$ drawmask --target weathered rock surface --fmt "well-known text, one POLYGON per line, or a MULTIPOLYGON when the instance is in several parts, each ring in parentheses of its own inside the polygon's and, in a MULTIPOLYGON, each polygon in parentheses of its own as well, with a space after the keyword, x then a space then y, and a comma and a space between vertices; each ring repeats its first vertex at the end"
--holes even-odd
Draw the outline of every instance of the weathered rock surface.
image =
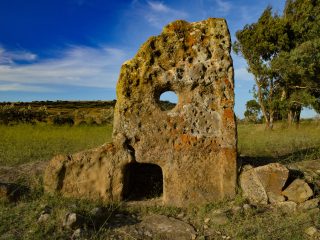
POLYGON ((287 165, 287 166, 290 170, 297 171, 303 173, 303 177, 308 183, 312 183, 313 184, 319 189, 320 189, 320 159, 316 159, 318 160, 310 160, 292 163, 287 165))
POLYGON ((313 237, 319 233, 318 229, 316 227, 312 226, 307 228, 306 228, 304 232, 311 237, 313 237))
POLYGON ((319 205, 319 200, 318 198, 314 198, 314 199, 309 200, 299 204, 298 206, 298 210, 303 211, 317 208, 319 205))
POLYGON ((119 229, 116 231, 123 232, 130 232, 132 238, 139 239, 158 239, 169 240, 173 239, 178 240, 190 240, 195 239, 196 235, 195 229, 190 225, 184 222, 177 219, 161 215, 150 215, 152 216, 147 216, 143 218, 141 222, 135 225, 130 226, 126 226, 119 229))
POLYGON ((313 192, 309 185, 303 180, 301 179, 296 179, 283 191, 283 195, 287 197, 288 199, 297 203, 301 203, 313 196, 313 192))
POLYGON ((64 195, 91 198, 101 198, 107 201, 123 200, 130 190, 128 166, 137 163, 154 164, 160 167, 163 175, 163 201, 167 204, 180 206, 191 203, 202 203, 235 196, 236 174, 236 129, 233 109, 234 101, 234 89, 232 60, 230 56, 231 40, 225 19, 210 19, 200 22, 190 23, 183 21, 176 21, 165 27, 160 35, 149 39, 140 49, 133 59, 123 64, 117 86, 117 103, 115 108, 113 142, 98 148, 69 156, 57 156, 50 163, 46 171, 44 181, 46 190, 52 192, 60 192, 64 195), (162 111, 159 102, 160 95, 167 91, 174 91, 178 96, 178 103, 172 110, 162 111))
POLYGON ((297 203, 296 203, 292 201, 288 201, 284 202, 279 202, 274 204, 275 207, 282 212, 286 214, 291 214, 296 212, 297 208, 297 203))
POLYGON ((65 217, 63 223, 64 228, 75 229, 79 227, 84 223, 84 217, 76 213, 67 213, 65 217))
POLYGON ((281 202, 285 200, 282 194, 282 190, 288 178, 289 170, 284 166, 278 163, 272 163, 267 165, 259 167, 253 168, 248 168, 240 174, 240 185, 244 195, 253 204, 265 204, 277 202, 281 202))
POLYGON ((216 211, 212 211, 212 213, 210 215, 210 221, 207 222, 212 224, 217 225, 224 225, 228 223, 229 223, 230 220, 228 218, 226 212, 225 212, 221 210, 214 210, 216 211))

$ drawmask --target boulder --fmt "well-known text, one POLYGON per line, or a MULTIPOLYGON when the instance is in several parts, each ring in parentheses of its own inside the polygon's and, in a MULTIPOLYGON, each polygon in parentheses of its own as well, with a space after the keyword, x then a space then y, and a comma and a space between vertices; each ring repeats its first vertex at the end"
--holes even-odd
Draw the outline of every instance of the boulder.
POLYGON ((308 200, 299 204, 298 206, 298 210, 302 211, 314 209, 318 207, 319 205, 319 199, 317 198, 309 200, 308 200))
POLYGON ((285 200, 282 194, 282 189, 288 179, 289 171, 284 165, 277 163, 273 163, 255 168, 248 168, 240 174, 240 186, 242 190, 245 197, 253 204, 264 204, 277 202, 281 202, 285 200))
POLYGON ((211 202, 235 196, 237 173, 236 125, 234 111, 234 86, 232 60, 230 54, 231 40, 225 19, 210 18, 204 21, 190 23, 179 20, 168 24, 159 36, 151 37, 143 44, 134 58, 125 62, 122 66, 117 87, 117 100, 114 116, 113 142, 91 150, 68 156, 57 156, 49 164, 44 177, 45 190, 51 192, 59 192, 63 195, 68 196, 102 199, 108 202, 131 199, 133 190, 143 188, 134 186, 133 182, 152 183, 152 178, 141 179, 151 174, 139 174, 139 172, 131 172, 132 166, 150 167, 150 164, 160 169, 159 180, 156 185, 161 188, 162 197, 164 204, 179 206, 211 202), (162 108, 159 95, 168 91, 176 92, 178 99, 176 106, 170 110, 162 108))
POLYGON ((316 159, 318 160, 310 160, 297 162, 288 164, 287 166, 290 170, 302 172, 305 180, 309 183, 315 184, 320 190, 320 183, 319 179, 320 173, 320 159, 316 159))
POLYGON ((242 190, 243 194, 243 196, 247 198, 251 204, 267 204, 268 202, 268 197, 266 192, 260 180, 256 174, 254 169, 253 168, 241 173, 239 178, 240 180, 240 186, 242 190))
POLYGON ((178 240, 190 240, 195 238, 196 232, 194 228, 190 225, 180 220, 173 218, 161 215, 150 215, 152 216, 147 216, 142 219, 142 221, 134 226, 126 226, 119 230, 123 230, 127 232, 136 232, 140 235, 138 239, 158 239, 169 240, 173 239, 178 240), (133 228, 137 231, 133 231, 132 229, 133 228))
POLYGON ((283 191, 283 195, 287 197, 289 199, 287 200, 293 201, 297 203, 301 203, 307 200, 311 197, 313 196, 313 192, 309 185, 303 180, 301 179, 296 179, 283 191))

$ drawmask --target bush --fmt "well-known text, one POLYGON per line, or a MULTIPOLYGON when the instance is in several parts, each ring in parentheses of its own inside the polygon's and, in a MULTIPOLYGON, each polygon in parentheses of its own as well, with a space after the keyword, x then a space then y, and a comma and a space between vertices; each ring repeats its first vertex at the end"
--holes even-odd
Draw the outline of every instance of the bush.
POLYGON ((54 116, 53 120, 53 124, 56 125, 74 125, 74 121, 72 116, 64 115, 57 115, 55 116, 54 116))
POLYGON ((32 107, 31 106, 25 107, 18 107, 13 104, 9 105, 0 106, 0 123, 2 124, 9 125, 13 125, 19 123, 31 123, 33 124, 37 122, 41 122, 45 121, 48 115, 47 108, 44 106, 37 109, 32 109, 32 107))

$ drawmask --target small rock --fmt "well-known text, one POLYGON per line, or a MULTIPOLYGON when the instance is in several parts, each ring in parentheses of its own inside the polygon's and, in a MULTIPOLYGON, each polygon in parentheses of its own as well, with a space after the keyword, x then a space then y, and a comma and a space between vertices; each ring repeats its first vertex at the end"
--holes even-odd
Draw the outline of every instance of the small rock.
POLYGON ((63 225, 64 227, 72 229, 76 228, 82 225, 84 221, 83 217, 76 213, 67 213, 64 220, 63 225))
POLYGON ((318 231, 317 228, 316 228, 312 226, 313 227, 310 227, 306 229, 305 230, 304 232, 308 235, 312 237, 313 236, 316 234, 317 234, 318 231))
POLYGON ((290 201, 295 201, 293 202, 301 203, 305 201, 312 196, 313 196, 313 192, 309 185, 303 180, 301 179, 296 179, 283 191, 283 195, 287 197, 290 201))
POLYGON ((249 204, 244 204, 243 207, 244 212, 247 213, 251 211, 252 210, 252 206, 249 204))
POLYGON ((191 239, 194 240, 198 237, 197 236, 196 234, 191 234, 191 239))
POLYGON ((52 210, 52 208, 50 206, 46 205, 43 207, 42 213, 41 211, 41 214, 45 214, 46 213, 51 214, 52 210))
POLYGON ((210 222, 210 218, 205 218, 204 221, 204 223, 208 224, 210 222))
POLYGON ((296 212, 297 207, 297 203, 296 203, 292 201, 287 201, 285 202, 281 202, 275 203, 275 205, 274 206, 282 212, 286 214, 290 214, 296 212))
POLYGON ((242 171, 247 171, 254 168, 253 167, 253 166, 249 164, 246 164, 248 165, 244 165, 242 168, 242 171))
POLYGON ((48 213, 43 213, 43 215, 42 213, 38 219, 38 222, 41 223, 48 221, 49 217, 50 219, 50 214, 48 213))
POLYGON ((184 240, 191 239, 193 235, 196 235, 194 228, 190 225, 180 220, 173 218, 161 215, 150 215, 152 216, 147 216, 143 218, 143 219, 140 223, 135 226, 136 229, 143 229, 144 235, 150 237, 154 237, 153 234, 159 234, 162 238, 160 239, 167 239, 184 240), (150 236, 146 234, 147 231, 152 235, 150 236))
POLYGON ((316 199, 312 199, 299 204, 298 206, 298 210, 303 211, 317 208, 319 204, 319 199, 315 198, 316 199))
POLYGON ((211 216, 210 220, 212 224, 219 225, 224 225, 228 223, 229 221, 228 217, 227 217, 226 213, 220 210, 215 210, 217 211, 213 211, 211 215, 209 216, 211 216))
POLYGON ((181 219, 184 218, 185 215, 184 212, 182 212, 178 214, 177 217, 181 219))
POLYGON ((73 233, 71 237, 71 239, 76 239, 81 238, 81 237, 83 234, 82 235, 82 231, 79 227, 78 229, 76 229, 73 233))
POLYGON ((144 234, 145 235, 149 237, 152 237, 152 233, 148 231, 145 231, 144 234))
POLYGON ((204 229, 208 229, 209 228, 208 225, 204 225, 203 228, 204 229))
POLYGON ((233 206, 231 209, 232 214, 237 214, 242 211, 243 208, 240 206, 233 206))

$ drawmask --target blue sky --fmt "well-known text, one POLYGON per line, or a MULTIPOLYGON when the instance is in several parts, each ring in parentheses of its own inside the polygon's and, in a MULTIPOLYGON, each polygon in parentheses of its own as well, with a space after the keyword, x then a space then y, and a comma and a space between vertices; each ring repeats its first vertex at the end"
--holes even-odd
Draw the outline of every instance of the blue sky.
MULTIPOLYGON (((0 101, 66 100, 110 100, 115 99, 115 88, 121 64, 126 60, 132 58, 142 43, 146 41, 149 36, 159 34, 166 24, 177 19, 184 19, 188 21, 197 21, 211 17, 222 17, 227 19, 233 42, 235 38, 235 32, 245 25, 256 21, 264 9, 269 5, 273 6, 274 10, 281 14, 285 1, 281 0, 176 0, 170 1, 140 0, 13 0, 0 0, 0 101)), ((235 110, 237 115, 242 118, 246 101, 253 97, 249 92, 254 84, 252 76, 247 72, 245 60, 233 54, 235 72, 236 100, 235 110)), ((303 116, 313 116, 313 111, 304 111, 303 116)))

